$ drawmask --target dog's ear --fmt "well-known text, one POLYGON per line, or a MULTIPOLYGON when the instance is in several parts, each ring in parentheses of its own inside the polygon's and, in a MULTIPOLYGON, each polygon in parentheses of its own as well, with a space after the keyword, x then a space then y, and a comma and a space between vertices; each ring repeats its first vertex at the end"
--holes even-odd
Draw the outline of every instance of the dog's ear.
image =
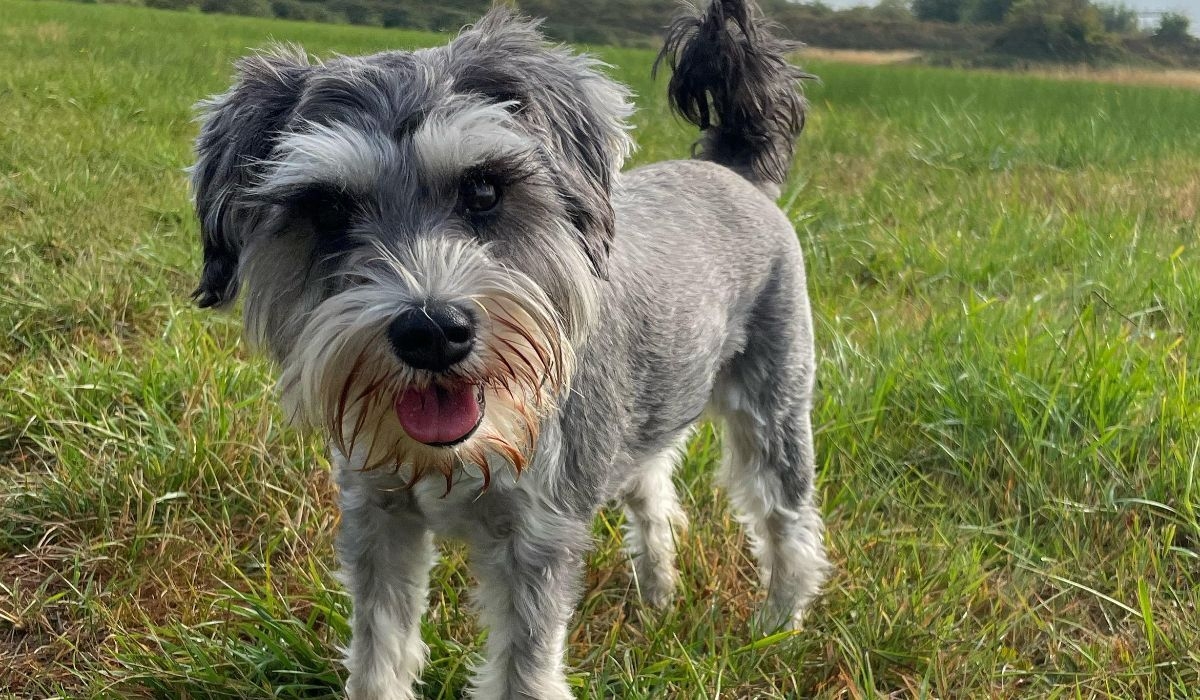
POLYGON ((586 55, 576 54, 565 47, 548 45, 538 30, 538 23, 520 16, 500 5, 455 40, 451 48, 456 92, 478 93, 496 101, 513 104, 514 118, 548 149, 549 160, 555 172, 557 190, 578 234, 580 243, 597 276, 605 277, 608 255, 615 228, 615 217, 611 202, 612 189, 620 169, 633 148, 627 120, 633 110, 628 89, 600 72, 604 64, 586 55))
POLYGON ((246 190, 254 184, 261 162, 270 155, 277 135, 292 114, 310 69, 306 55, 296 47, 280 47, 240 59, 237 65, 237 79, 231 90, 199 103, 201 129, 196 144, 197 161, 191 170, 192 187, 203 240, 203 268, 200 283, 192 296, 201 308, 226 305, 236 298, 239 285, 238 273, 239 257, 247 235, 256 227, 262 215, 261 205, 245 198, 246 190))

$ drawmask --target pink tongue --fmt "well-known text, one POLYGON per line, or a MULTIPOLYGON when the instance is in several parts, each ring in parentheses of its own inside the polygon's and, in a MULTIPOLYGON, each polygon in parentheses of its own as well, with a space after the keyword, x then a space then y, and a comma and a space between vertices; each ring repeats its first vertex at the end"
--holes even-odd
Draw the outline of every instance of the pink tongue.
POLYGON ((441 444, 458 442, 468 435, 477 425, 481 416, 481 406, 477 400, 475 386, 463 385, 450 390, 436 385, 423 389, 407 389, 395 400, 395 408, 400 424, 412 439, 427 444, 441 444))

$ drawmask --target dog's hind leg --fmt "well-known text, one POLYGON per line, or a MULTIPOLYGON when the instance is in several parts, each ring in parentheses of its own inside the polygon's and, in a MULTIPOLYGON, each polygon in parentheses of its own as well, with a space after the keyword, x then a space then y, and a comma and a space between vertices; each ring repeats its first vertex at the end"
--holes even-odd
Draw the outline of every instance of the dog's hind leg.
POLYGON ((798 628, 804 610, 818 592, 829 568, 824 552, 823 525, 814 494, 814 454, 810 415, 815 366, 809 310, 801 274, 777 271, 749 318, 746 346, 722 371, 713 395, 713 405, 725 424, 724 441, 725 460, 720 476, 748 533, 768 599, 757 621, 763 632, 781 627, 798 628))
POLYGON ((435 559, 435 550, 431 534, 413 505, 409 491, 384 492, 371 488, 359 472, 341 470, 339 474, 342 509, 337 548, 341 566, 340 577, 353 597, 352 636, 346 660, 349 676, 346 689, 351 700, 409 700, 414 697, 413 686, 419 679, 428 651, 420 636, 420 621, 427 604, 429 571, 435 559))
POLYGON ((726 416, 726 456, 722 476, 732 502, 747 530, 760 570, 760 578, 767 591, 766 603, 757 621, 761 631, 768 632, 780 628, 799 628, 804 610, 818 592, 829 568, 824 553, 822 520, 813 498, 811 432, 808 424, 807 407, 798 407, 780 418, 779 423, 771 428, 751 413, 737 413, 726 416))
POLYGON ((679 576, 676 564, 676 538, 686 531, 687 521, 672 480, 672 473, 681 458, 680 449, 690 431, 674 445, 644 462, 624 492, 624 506, 626 515, 625 544, 631 559, 636 584, 642 598, 655 607, 664 607, 669 604, 679 583, 679 576))

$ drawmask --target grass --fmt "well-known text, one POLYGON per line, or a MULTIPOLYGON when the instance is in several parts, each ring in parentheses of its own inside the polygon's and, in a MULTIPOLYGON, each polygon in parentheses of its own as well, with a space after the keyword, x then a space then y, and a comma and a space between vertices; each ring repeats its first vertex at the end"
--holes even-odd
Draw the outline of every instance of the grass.
MULTIPOLYGON (((618 514, 604 513, 570 647, 571 680, 583 698, 1190 698, 1200 689, 1200 378, 1200 267, 1196 243, 1200 182, 1200 93, 905 66, 876 67, 812 61, 811 119, 784 199, 808 258, 822 360, 816 419, 821 492, 836 573, 801 635, 753 638, 746 621, 759 597, 742 537, 709 476, 720 438, 705 430, 691 445, 679 477, 695 527, 681 545, 685 592, 675 609, 659 616, 638 606, 617 542, 618 514)), ((181 169, 190 162, 191 103, 226 86, 232 58, 271 39, 298 41, 319 55, 439 43, 434 35, 86 5, 0 0, 0 397, 0 690, 14 697, 231 698, 336 696, 349 605, 330 572, 336 516, 320 444, 287 429, 275 405, 271 369, 240 344, 237 318, 195 311, 187 300, 199 266, 197 231, 181 169)), ((458 697, 482 641, 466 603, 463 551, 450 546, 437 570, 424 636, 433 649, 424 692, 429 699, 458 697)), ((599 50, 640 94, 638 163, 685 154, 691 134, 668 116, 645 51, 599 50)))

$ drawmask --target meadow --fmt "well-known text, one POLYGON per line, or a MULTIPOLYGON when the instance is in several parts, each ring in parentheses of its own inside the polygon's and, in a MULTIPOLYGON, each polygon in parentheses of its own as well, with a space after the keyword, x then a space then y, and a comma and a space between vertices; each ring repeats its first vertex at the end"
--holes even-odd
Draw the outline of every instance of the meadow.
MULTIPOLYGON (((753 637, 746 622, 759 597, 744 540, 711 476, 721 436, 706 429, 692 442, 677 478, 694 525, 680 544, 685 591, 674 608, 659 614, 640 606, 619 545, 619 511, 601 514, 582 607, 570 636, 571 681, 581 698, 1200 698, 1200 229, 1200 92, 927 68, 804 61, 823 81, 809 85, 810 119, 783 202, 806 254, 819 338, 818 467, 834 575, 801 634, 753 637)), ((90 5, 0 0, 0 696, 19 698, 324 698, 338 693, 349 603, 333 576, 334 495, 320 443, 287 427, 275 403, 272 369, 245 349, 237 316, 196 311, 187 299, 199 272, 198 234, 182 169, 191 162, 192 103, 227 86, 233 59, 271 40, 299 42, 318 56, 440 43, 438 35, 90 5)), ((433 650, 423 689, 428 698, 458 698, 482 643, 469 609, 463 552, 452 545, 437 568, 424 637, 433 650)), ((596 49, 639 94, 634 165, 685 154, 693 134, 668 114, 646 51, 596 49)))

